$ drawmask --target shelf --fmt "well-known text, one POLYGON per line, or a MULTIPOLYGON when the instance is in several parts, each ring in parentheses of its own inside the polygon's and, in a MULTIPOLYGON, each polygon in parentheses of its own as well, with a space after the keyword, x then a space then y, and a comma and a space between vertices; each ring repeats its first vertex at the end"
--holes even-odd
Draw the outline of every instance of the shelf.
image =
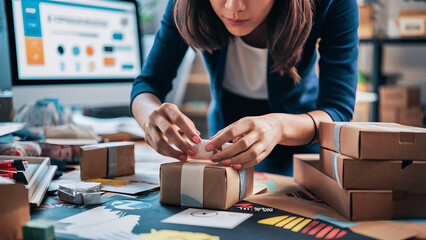
POLYGON ((360 43, 374 43, 391 44, 426 44, 426 38, 424 37, 418 37, 414 38, 382 38, 384 39, 379 38, 365 39, 360 39, 360 43))

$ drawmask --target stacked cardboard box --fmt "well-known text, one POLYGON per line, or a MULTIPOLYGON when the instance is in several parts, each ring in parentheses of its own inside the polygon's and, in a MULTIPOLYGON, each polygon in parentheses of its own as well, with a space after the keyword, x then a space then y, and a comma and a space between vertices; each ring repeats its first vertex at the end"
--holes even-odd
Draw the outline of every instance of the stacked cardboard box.
POLYGON ((426 147, 426 129, 393 124, 363 123, 321 123, 320 130, 320 155, 294 155, 294 174, 296 182, 309 189, 338 212, 350 220, 378 220, 408 218, 426 218, 426 208, 424 204, 426 200, 426 147))
POLYGON ((381 87, 379 92, 380 96, 380 108, 379 117, 381 122, 390 122, 399 123, 405 125, 421 127, 423 126, 423 115, 421 106, 420 101, 420 89, 412 87, 381 87))

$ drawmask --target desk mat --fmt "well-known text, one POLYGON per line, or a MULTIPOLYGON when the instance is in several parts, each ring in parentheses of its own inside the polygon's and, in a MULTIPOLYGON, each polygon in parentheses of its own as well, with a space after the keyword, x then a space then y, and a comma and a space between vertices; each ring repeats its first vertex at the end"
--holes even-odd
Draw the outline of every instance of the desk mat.
POLYGON ((326 239, 371 239, 353 232, 348 228, 343 227, 318 219, 313 219, 277 209, 245 201, 239 202, 226 212, 245 213, 254 214, 233 229, 229 229, 166 223, 160 221, 189 208, 160 205, 159 200, 159 191, 152 191, 136 197, 117 195, 102 197, 103 205, 81 206, 65 203, 59 200, 57 196, 50 196, 37 208, 33 208, 31 212, 31 219, 43 219, 55 221, 55 233, 56 239, 155 239, 173 236, 182 239, 197 239, 202 238, 206 240, 213 239, 257 239, 326 239))

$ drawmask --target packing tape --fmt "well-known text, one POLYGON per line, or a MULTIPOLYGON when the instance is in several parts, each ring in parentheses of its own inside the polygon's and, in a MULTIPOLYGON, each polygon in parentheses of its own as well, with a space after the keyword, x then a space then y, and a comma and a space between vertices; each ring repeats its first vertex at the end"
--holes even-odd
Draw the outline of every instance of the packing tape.
POLYGON ((107 165, 107 177, 109 178, 114 177, 116 176, 117 168, 117 157, 118 159, 117 148, 115 147, 107 147, 108 156, 107 165))
POLYGON ((333 177, 336 181, 341 189, 342 187, 341 182, 339 176, 338 168, 337 163, 338 156, 342 155, 339 153, 332 153, 332 163, 333 173, 333 177))
POLYGON ((190 158, 195 159, 210 159, 210 157, 219 152, 220 151, 221 151, 232 145, 232 143, 226 143, 221 146, 221 148, 217 149, 212 150, 214 151, 208 152, 205 149, 205 148, 207 144, 211 142, 211 140, 208 140, 202 139, 200 143, 199 144, 195 144, 189 140, 185 135, 184 138, 197 152, 196 156, 193 156, 190 158))
POLYGON ((370 125, 373 127, 380 129, 386 130, 390 130, 392 128, 388 127, 378 126, 373 126, 376 125, 398 125, 400 124, 393 123, 373 122, 340 122, 336 124, 334 128, 334 145, 335 151, 339 153, 341 152, 340 145, 340 134, 341 128, 345 125, 370 125))
POLYGON ((246 195, 247 193, 247 173, 246 169, 239 169, 238 171, 240 179, 240 191, 239 198, 240 202, 246 195))
POLYGON ((203 206, 203 194, 204 172, 205 167, 210 163, 192 162, 187 162, 182 165, 181 176, 181 206, 188 206, 202 208, 203 206))

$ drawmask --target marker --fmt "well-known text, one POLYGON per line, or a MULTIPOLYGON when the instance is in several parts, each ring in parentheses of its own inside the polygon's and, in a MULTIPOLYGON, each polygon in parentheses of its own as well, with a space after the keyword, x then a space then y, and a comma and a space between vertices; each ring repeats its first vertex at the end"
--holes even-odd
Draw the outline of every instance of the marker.
POLYGON ((14 172, 0 171, 0 176, 3 177, 16 180, 18 182, 25 183, 23 184, 28 184, 27 178, 23 172, 14 172))
POLYGON ((0 161, 0 169, 11 168, 16 168, 18 170, 26 170, 26 169, 28 166, 28 162, 25 160, 19 159, 15 159, 17 160, 8 160, 0 161))

